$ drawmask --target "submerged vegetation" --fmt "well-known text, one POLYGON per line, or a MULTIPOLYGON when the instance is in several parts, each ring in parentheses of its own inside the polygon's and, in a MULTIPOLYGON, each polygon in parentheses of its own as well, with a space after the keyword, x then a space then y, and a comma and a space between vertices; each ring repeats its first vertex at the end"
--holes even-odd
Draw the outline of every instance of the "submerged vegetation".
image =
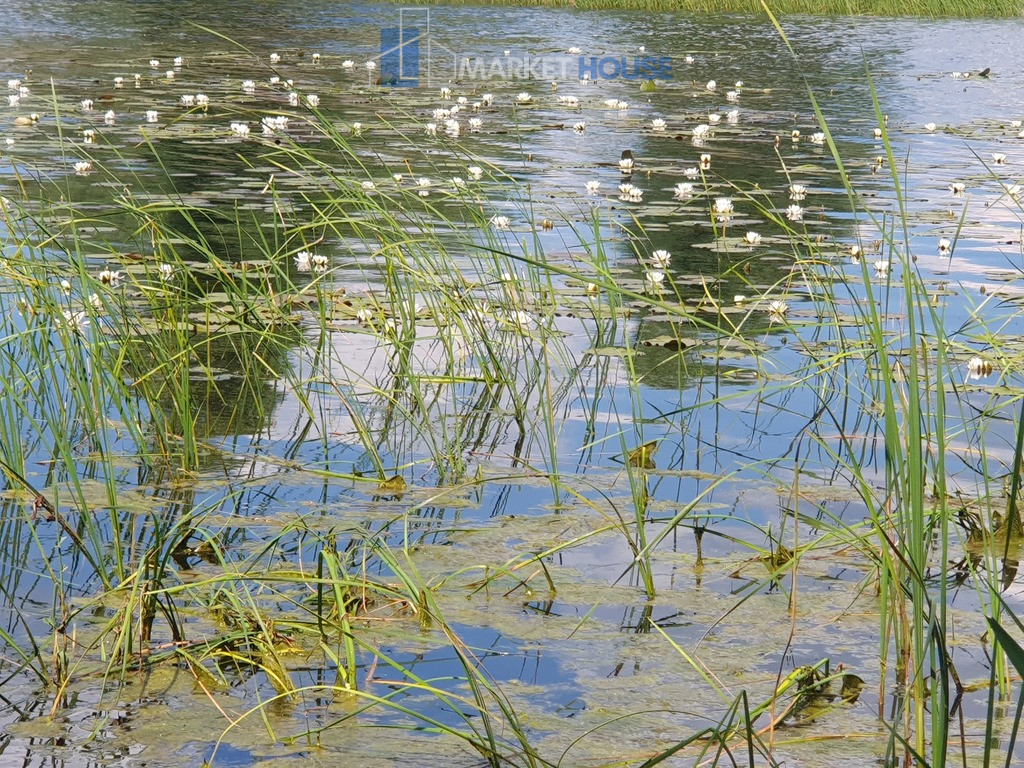
POLYGON ((296 759, 322 749, 395 765, 427 755, 442 765, 996 765, 1017 760, 1024 630, 1018 618, 1024 407, 1021 384, 1021 185, 1003 171, 1021 158, 1021 116, 994 116, 980 127, 974 152, 951 168, 922 167, 902 141, 964 135, 964 125, 889 126, 884 102, 871 91, 869 119, 839 126, 813 88, 797 93, 804 117, 773 114, 778 96, 767 84, 665 83, 641 109, 590 84, 453 83, 438 90, 378 88, 366 63, 306 50, 261 54, 226 40, 220 49, 114 71, 102 84, 10 77, 0 182, 0 518, 5 746, 60 759, 85 749, 104 765, 136 760, 224 764, 296 759), (563 137, 623 136, 670 152, 619 151, 576 173, 563 137), (956 253, 996 245, 1007 267, 956 283, 956 253))

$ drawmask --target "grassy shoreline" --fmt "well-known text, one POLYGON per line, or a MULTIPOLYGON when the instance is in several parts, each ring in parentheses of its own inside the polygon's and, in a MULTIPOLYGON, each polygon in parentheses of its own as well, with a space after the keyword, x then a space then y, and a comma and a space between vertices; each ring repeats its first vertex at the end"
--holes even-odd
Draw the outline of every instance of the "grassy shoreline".
MULTIPOLYGON (((784 0, 769 3, 772 13, 778 15, 903 17, 980 19, 985 18, 1019 18, 1024 16, 1024 4, 1010 0, 983 0, 972 2, 958 2, 954 0, 917 0, 913 2, 894 2, 890 0, 828 0, 822 3, 811 0, 784 0)), ((527 3, 520 0, 426 0, 425 5, 482 5, 519 6, 526 8, 562 8, 576 10, 624 10, 716 14, 764 14, 764 8, 760 0, 533 0, 527 3)))

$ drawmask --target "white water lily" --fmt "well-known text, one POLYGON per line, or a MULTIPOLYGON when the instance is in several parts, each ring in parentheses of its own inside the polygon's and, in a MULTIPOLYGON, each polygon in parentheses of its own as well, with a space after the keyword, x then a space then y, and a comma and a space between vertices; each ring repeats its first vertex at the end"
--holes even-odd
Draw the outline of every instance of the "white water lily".
POLYGON ((327 255, 313 253, 310 258, 310 262, 313 272, 320 273, 326 272, 330 265, 330 260, 327 255))
POLYGON ((729 124, 737 124, 739 121, 739 116, 740 114, 738 109, 732 109, 726 113, 726 119, 729 124))
POLYGON ((863 254, 863 248, 859 245, 855 244, 850 246, 849 251, 851 260, 854 265, 859 264, 861 258, 863 254))
POLYGON ((992 153, 991 156, 993 163, 997 165, 1001 165, 1005 164, 1007 158, 1005 154, 1001 153, 992 153))
POLYGON ((874 261, 873 268, 878 275, 883 277, 887 275, 889 272, 891 265, 890 261, 881 259, 874 261))
POLYGON ((709 80, 706 84, 706 90, 713 91, 717 88, 717 84, 715 80, 709 80))
POLYGON ((205 109, 209 106, 209 98, 206 94, 198 93, 195 96, 195 101, 196 105, 205 109))
POLYGON ((521 92, 517 94, 515 99, 517 104, 526 104, 532 102, 532 96, 527 92, 521 92))
POLYGON ((743 304, 747 300, 747 296, 740 294, 736 294, 733 298, 734 303, 738 305, 743 304))
POLYGON ((469 118, 468 123, 469 127, 472 132, 479 132, 482 127, 482 118, 469 118))
POLYGON ((473 181, 480 181, 483 176, 483 170, 481 167, 474 165, 467 167, 467 172, 470 177, 473 181))
POLYGON ((760 245, 762 239, 761 235, 755 231, 749 231, 745 233, 744 239, 745 243, 752 246, 760 245))
POLYGON ((685 63, 691 64, 694 63, 695 59, 692 55, 686 55, 684 59, 685 63))
POLYGON ((497 215, 492 218, 490 223, 495 230, 503 231, 510 229, 511 223, 508 216, 501 215, 497 215))
POLYGON ((153 123, 158 121, 159 115, 157 110, 147 110, 145 114, 147 122, 153 123))
POLYGON ((704 139, 710 133, 711 129, 710 125, 702 123, 693 127, 692 132, 693 139, 704 139))
POLYGON ((700 175, 700 170, 696 167, 690 167, 683 170, 683 175, 688 178, 698 178, 700 175))
POLYGON ((652 252, 650 259, 652 266, 658 269, 665 269, 669 268, 671 260, 671 253, 666 250, 660 249, 652 252))
POLYGON ((365 67, 368 71, 372 71, 376 69, 376 62, 372 61, 368 61, 365 63, 365 67))
POLYGON ((461 125, 458 120, 453 119, 445 120, 445 133, 454 138, 460 137, 461 132, 461 125))
POLYGON ((619 168, 622 173, 628 174, 633 172, 635 163, 633 157, 623 157, 618 162, 619 168))
POLYGON ((586 125, 585 121, 579 121, 573 124, 573 128, 574 132, 579 133, 583 133, 586 129, 586 125))
POLYGON ((315 94, 310 94, 306 96, 306 102, 310 107, 315 108, 319 106, 320 102, 320 97, 315 94))
POLYGON ((362 136, 363 126, 361 122, 356 121, 351 124, 350 129, 351 135, 357 137, 362 136))
POLYGON ((582 54, 582 49, 577 46, 571 46, 567 51, 568 54, 573 55, 582 54))
POLYGON ((356 63, 352 60, 344 60, 341 65, 343 69, 353 69, 356 63))
POLYGON ((676 199, 683 200, 688 199, 693 196, 695 188, 694 183, 684 182, 679 182, 674 188, 674 196, 676 199))
POLYGON ((150 59, 149 62, 150 67, 155 69, 159 68, 160 64, 160 63, 159 59, 150 59))
POLYGON ((799 204, 790 204, 786 210, 786 218, 792 221, 803 221, 804 210, 799 204))
POLYGON ((665 272, 658 270, 650 270, 645 272, 644 277, 645 282, 650 284, 653 286, 659 286, 664 282, 665 276, 665 272))
POLYGON ((168 79, 174 79, 175 75, 175 74, 174 70, 169 70, 165 71, 165 77, 168 79))
POLYGON ((254 92, 256 87, 256 84, 254 80, 243 80, 241 84, 241 88, 245 93, 250 94, 254 92))
POLYGON ((453 186, 456 190, 460 190, 465 188, 467 184, 465 180, 462 177, 456 176, 452 178, 452 182, 453 186))
POLYGON ((992 375, 994 368, 993 364, 989 361, 979 356, 974 356, 967 362, 968 378, 973 379, 985 378, 992 375))
POLYGON ((242 137, 247 137, 250 133, 250 128, 248 124, 243 122, 232 122, 230 125, 230 131, 237 136, 242 137))
POLYGON ((184 58, 180 56, 173 58, 173 66, 180 68, 184 65, 184 58))
POLYGON ((721 114, 717 113, 710 113, 707 117, 708 122, 711 126, 718 124, 721 120, 721 114))
POLYGON ((492 106, 495 98, 493 94, 489 93, 485 93, 481 95, 481 101, 483 105, 488 107, 492 106))
POLYGON ((92 129, 84 129, 83 132, 83 138, 84 142, 90 144, 95 143, 96 137, 96 131, 92 129))
POLYGON ((642 202, 643 196, 643 190, 630 183, 624 183, 619 185, 619 199, 624 202, 632 202, 637 203, 642 202))
POLYGON ((795 143, 799 142, 801 136, 801 132, 797 129, 793 129, 791 132, 791 140, 795 143))
POLYGON ((70 294, 72 290, 72 285, 69 280, 63 278, 59 280, 59 285, 62 291, 66 294, 70 294))
POLYGON ((652 130, 660 132, 665 131, 667 123, 664 119, 660 118, 652 119, 652 130))
POLYGON ((13 90, 17 90, 21 87, 22 81, 19 79, 8 79, 7 84, 8 89, 13 90))
POLYGON ((78 174, 83 175, 88 173, 92 171, 93 165, 91 161, 78 161, 74 163, 74 171, 78 174))
POLYGON ((924 123, 924 127, 926 131, 931 132, 935 131, 937 127, 936 123, 932 122, 924 123))
POLYGON ((771 300, 768 304, 767 308, 769 313, 775 318, 780 319, 784 317, 789 311, 789 306, 787 302, 783 300, 771 300))
POLYGON ((121 272, 116 270, 104 269, 98 274, 98 279, 102 284, 113 288, 118 286, 122 278, 121 272))
POLYGON ((570 107, 576 107, 579 105, 579 101, 578 97, 571 95, 564 95, 558 97, 558 102, 570 107))
POLYGON ((806 186, 798 183, 794 183, 789 186, 789 196, 791 200, 797 201, 805 198, 808 190, 806 186))
POLYGON ((597 180, 593 180, 585 182, 585 190, 588 195, 594 195, 598 194, 601 186, 601 182, 597 180))
POLYGON ((727 91, 726 96, 727 101, 733 102, 737 102, 739 99, 739 91, 735 90, 727 91))
POLYGON ((321 63, 321 54, 318 52, 312 52, 311 57, 312 63, 317 64, 321 63))
POLYGON ((712 158, 711 154, 705 153, 700 155, 699 164, 701 170, 710 170, 711 166, 712 158))
POLYGON ((424 127, 426 133, 431 136, 436 135, 437 127, 436 123, 427 123, 424 127))
POLYGON ((813 144, 820 145, 825 144, 826 136, 824 132, 815 132, 810 135, 810 140, 813 144))
POLYGON ((276 53, 271 53, 269 56, 269 60, 271 64, 275 64, 280 63, 281 59, 280 54, 276 53))
POLYGON ((312 253, 308 251, 299 251, 294 257, 295 265, 298 272, 310 272, 312 267, 312 253))
POLYGON ((120 76, 116 76, 113 81, 115 88, 122 88, 124 84, 124 78, 120 76))
POLYGON ((356 321, 364 325, 371 325, 374 319, 375 315, 374 311, 365 307, 356 311, 356 321))
POLYGON ((181 104, 186 107, 191 107, 195 106, 195 96, 192 94, 183 94, 180 98, 181 104))
POLYGON ((158 264, 158 273, 162 281, 167 282, 173 279, 174 273, 174 268, 171 264, 165 263, 158 264))
POLYGON ((938 242, 938 250, 941 255, 950 255, 952 248, 952 243, 950 239, 943 237, 938 242))
POLYGON ((361 182, 361 188, 365 191, 372 191, 376 190, 376 184, 370 180, 365 181, 361 182))
POLYGON ((452 88, 445 86, 440 89, 440 96, 442 100, 450 100, 452 96, 452 88))
POLYGON ((80 334, 88 327, 90 320, 86 311, 82 310, 77 311, 67 310, 62 310, 63 325, 73 333, 80 334))
POLYGON ((966 184, 963 182, 951 182, 948 187, 949 191, 955 196, 962 196, 966 189, 966 184))
POLYGON ((715 216, 720 220, 725 220, 731 217, 734 212, 734 207, 733 202, 730 198, 724 197, 715 198, 713 209, 715 216))
POLYGON ((80 106, 83 111, 92 111, 94 103, 92 99, 84 99, 80 101, 80 106))

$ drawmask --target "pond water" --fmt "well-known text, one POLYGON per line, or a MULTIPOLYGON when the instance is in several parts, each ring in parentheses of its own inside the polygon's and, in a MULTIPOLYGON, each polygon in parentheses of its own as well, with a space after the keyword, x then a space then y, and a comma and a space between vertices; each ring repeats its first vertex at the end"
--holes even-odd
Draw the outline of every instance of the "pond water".
MULTIPOLYGON (((12 80, 0 107, 0 170, 4 363, 0 416, 3 441, 0 765, 290 765, 300 759, 357 764, 483 765, 480 752, 444 729, 484 732, 496 717, 512 764, 636 764, 722 719, 741 690, 755 707, 795 668, 827 659, 862 678, 868 695, 763 737, 777 761, 793 765, 865 765, 893 749, 885 723, 907 700, 894 674, 881 672, 876 566, 860 545, 888 484, 878 373, 864 307, 877 306, 890 365, 909 368, 916 348, 944 337, 945 485, 959 507, 990 517, 1013 463, 1021 380, 1022 180, 1024 161, 1024 22, 791 18, 781 23, 797 60, 768 18, 430 6, 430 71, 415 88, 380 87, 381 29, 399 25, 399 6, 357 3, 78 2, 7 0, 0 15, 0 82, 12 80), (672 58, 672 80, 578 79, 578 58, 650 55, 672 58), (331 596, 329 563, 376 586, 337 636, 322 629, 324 605, 359 604, 359 590, 331 596), (444 76, 466 59, 505 74, 522 57, 542 58, 570 75, 556 80, 444 76), (467 667, 501 691, 481 717, 467 667), (812 89, 856 199, 851 199, 807 92, 812 89), (770 579, 781 551, 800 550, 799 571, 770 579), (913 268, 926 301, 908 306, 902 271, 913 268), (518 742, 501 709, 511 710, 536 756, 518 742), (158 617, 140 638, 139 599, 158 617), (281 700, 276 671, 298 691, 281 700), (656 440, 653 460, 634 451, 656 440)), ((983 572, 999 570, 1008 606, 1020 602, 1011 558, 976 554, 965 532, 944 548, 930 540, 929 588, 948 609, 949 652, 964 683, 965 750, 974 761, 982 748, 989 669, 983 572)), ((1005 745, 1014 707, 1004 700, 991 742, 1005 745)), ((689 748, 665 764, 691 765, 701 758, 689 748)))

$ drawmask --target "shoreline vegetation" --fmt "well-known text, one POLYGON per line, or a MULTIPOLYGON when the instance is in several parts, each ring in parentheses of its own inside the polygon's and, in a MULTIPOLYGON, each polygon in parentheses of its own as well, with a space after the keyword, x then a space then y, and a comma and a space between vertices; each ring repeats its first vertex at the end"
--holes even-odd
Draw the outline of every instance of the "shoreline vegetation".
MULTIPOLYGON (((776 0, 768 4, 771 14, 776 15, 895 17, 920 17, 926 19, 1008 19, 1024 17, 1024 3, 1012 0, 836 0, 776 0)), ((531 0, 426 0, 422 5, 441 6, 507 6, 511 7, 603 11, 643 11, 657 13, 681 13, 761 15, 765 13, 764 3, 759 0, 531 0)), ((397 4, 399 0, 388 0, 397 4)))

